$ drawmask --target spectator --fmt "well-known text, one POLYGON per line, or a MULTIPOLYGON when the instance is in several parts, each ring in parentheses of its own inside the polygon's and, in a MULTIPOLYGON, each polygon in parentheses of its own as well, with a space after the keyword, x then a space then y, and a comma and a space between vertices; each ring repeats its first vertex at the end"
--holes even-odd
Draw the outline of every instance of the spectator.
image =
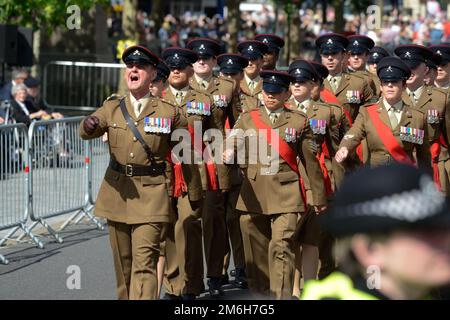
POLYGON ((17 84, 12 87, 11 94, 13 98, 11 102, 12 112, 12 118, 18 123, 25 123, 28 127, 34 119, 47 119, 52 118, 43 110, 36 110, 30 101, 26 101, 27 93, 27 88, 25 84, 21 83, 22 84, 17 84))
MULTIPOLYGON (((25 80, 24 84, 26 85, 27 89, 27 94, 26 101, 28 101, 31 106, 32 110, 44 110, 44 112, 46 108, 41 98, 40 89, 40 81, 32 77, 30 77, 25 80)), ((62 114, 58 112, 51 112, 50 117, 55 119, 59 119, 64 118, 62 114)))
POLYGON ((0 101, 5 100, 12 100, 13 98, 11 94, 12 87, 17 84, 22 84, 26 78, 28 78, 29 74, 27 70, 23 69, 14 69, 12 72, 12 80, 11 82, 4 85, 0 90, 0 101))

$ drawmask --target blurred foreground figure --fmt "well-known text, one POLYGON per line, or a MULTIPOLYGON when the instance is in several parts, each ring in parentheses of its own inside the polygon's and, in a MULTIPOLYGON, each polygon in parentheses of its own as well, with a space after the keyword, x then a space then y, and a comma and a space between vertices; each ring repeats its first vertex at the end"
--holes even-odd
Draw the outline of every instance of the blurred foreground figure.
POLYGON ((302 299, 370 300, 375 299, 419 299, 428 298, 432 289, 440 287, 450 282, 450 216, 448 200, 435 187, 432 177, 410 165, 396 164, 388 166, 381 166, 374 169, 365 168, 348 177, 336 195, 334 207, 319 218, 322 227, 334 233, 339 239, 336 248, 340 272, 335 272, 321 281, 311 280, 305 284, 302 299))

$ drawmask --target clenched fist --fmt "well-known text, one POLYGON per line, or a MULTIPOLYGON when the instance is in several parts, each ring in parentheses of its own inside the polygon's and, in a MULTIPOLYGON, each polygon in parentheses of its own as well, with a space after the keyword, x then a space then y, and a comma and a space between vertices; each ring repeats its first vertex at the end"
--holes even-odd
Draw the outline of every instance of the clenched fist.
POLYGON ((100 122, 98 118, 94 116, 87 116, 84 121, 83 126, 84 131, 89 135, 93 134, 99 123, 100 122))

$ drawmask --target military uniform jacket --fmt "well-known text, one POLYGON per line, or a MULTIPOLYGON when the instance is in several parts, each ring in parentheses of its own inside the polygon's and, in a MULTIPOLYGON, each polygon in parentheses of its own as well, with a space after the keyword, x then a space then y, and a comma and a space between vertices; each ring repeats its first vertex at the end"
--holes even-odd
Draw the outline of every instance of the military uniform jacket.
MULTIPOLYGON (((422 93, 418 101, 413 107, 425 114, 427 125, 428 135, 430 142, 437 140, 442 133, 448 145, 449 134, 447 128, 450 128, 450 118, 447 114, 450 110, 448 95, 444 90, 429 86, 424 86, 422 93), (431 120, 428 113, 437 112, 438 119, 431 120)), ((441 161, 449 159, 449 153, 447 148, 441 146, 441 151, 438 159, 441 161)), ((402 96, 403 100, 406 104, 413 105, 410 97, 405 90, 402 96)))
POLYGON ((262 79, 259 81, 252 92, 248 86, 247 82, 246 82, 245 78, 240 81, 240 88, 241 92, 249 96, 256 97, 260 98, 260 94, 262 93, 262 86, 263 82, 262 79))
MULTIPOLYGON (((206 93, 202 93, 190 88, 190 89, 183 99, 180 106, 186 115, 187 117, 188 125, 194 128, 196 122, 202 122, 202 133, 203 135, 207 129, 215 129, 220 130, 223 138, 225 137, 225 133, 220 116, 216 114, 218 112, 216 107, 213 103, 212 97, 206 93), (193 114, 189 112, 188 105, 199 102, 209 104, 211 107, 211 115, 207 115, 193 114)), ((230 189, 229 169, 226 165, 220 164, 215 166, 216 168, 218 179, 220 189, 226 190, 230 189)), ((208 189, 207 174, 203 165, 199 165, 198 167, 202 185, 205 191, 208 189)), ((167 89, 165 99, 172 103, 177 104, 176 99, 171 90, 167 89)), ((210 141, 204 137, 205 145, 210 141)), ((212 154, 213 158, 214 154, 212 154)))
MULTIPOLYGON (((381 94, 380 83, 381 85, 381 83, 378 77, 372 74, 366 70, 360 70, 356 71, 353 71, 353 73, 366 79, 367 82, 374 95, 373 99, 374 101, 380 98, 381 94)), ((350 73, 352 73, 351 70, 350 73)))
POLYGON ((359 111, 360 106, 371 102, 375 102, 376 98, 369 84, 365 78, 354 73, 349 73, 343 72, 339 85, 335 93, 333 91, 327 79, 324 80, 324 87, 333 92, 343 107, 348 110, 353 121, 355 119, 359 111))
MULTIPOLYGON (((429 148, 429 142, 427 130, 426 117, 423 113, 404 104, 401 118, 399 123, 396 128, 391 130, 398 143, 413 161, 414 159, 413 154, 415 150, 418 164, 421 166, 431 170, 431 162, 429 148), (416 129, 424 130, 423 144, 404 141, 400 140, 401 127, 406 127, 416 129)), ((382 142, 378 132, 369 116, 367 108, 361 108, 359 113, 352 127, 347 133, 341 143, 339 147, 347 147, 350 151, 354 150, 364 137, 366 138, 368 149, 368 163, 371 167, 381 165, 395 161, 382 142)), ((387 127, 391 128, 388 112, 384 106, 383 101, 377 103, 377 111, 380 115, 381 120, 387 127)))
POLYGON ((235 84, 234 80, 226 78, 221 76, 217 77, 213 76, 210 81, 208 88, 204 89, 199 85, 194 76, 189 79, 190 87, 199 92, 209 94, 212 98, 214 103, 215 109, 213 116, 217 117, 223 128, 227 118, 233 115, 232 110, 234 95, 235 84))
MULTIPOLYGON (((167 165, 165 174, 156 176, 138 176, 128 177, 108 167, 99 191, 95 208, 95 214, 113 221, 131 224, 154 222, 168 222, 173 221, 174 217, 170 207, 170 198, 172 194, 171 167, 167 165)), ((151 150, 157 163, 164 163, 172 144, 171 135, 174 130, 180 128, 186 128, 187 120, 182 110, 166 101, 156 98, 151 98, 138 117, 136 117, 128 94, 124 99, 129 114, 140 133, 151 150), (150 118, 171 119, 170 133, 151 133, 143 131, 145 120, 150 118)), ((119 106, 120 100, 116 99, 107 101, 96 111, 92 115, 98 117, 99 124, 93 134, 89 135, 83 129, 83 121, 80 126, 80 136, 84 139, 93 139, 101 136, 107 131, 110 156, 122 165, 130 164, 145 165, 150 165, 147 155, 142 146, 128 127, 119 106)), ((186 179, 189 189, 189 196, 191 200, 199 200, 202 194, 201 184, 192 179, 186 179)))
MULTIPOLYGON (((245 174, 236 208, 241 211, 270 215, 273 214, 302 212, 306 209, 301 196, 298 174, 291 169, 286 161, 279 155, 279 163, 274 163, 270 159, 263 164, 260 158, 254 163, 250 163, 248 157, 250 144, 254 145, 254 141, 258 141, 258 131, 250 113, 243 113, 233 129, 242 129, 246 134, 245 138, 246 162, 243 166, 245 174), (253 128, 253 132, 247 130, 253 128)), ((306 137, 311 136, 306 116, 295 111, 284 108, 275 124, 272 124, 264 107, 258 110, 262 122, 277 130, 280 137, 288 143, 303 164, 311 181, 311 188, 315 197, 314 203, 318 205, 326 204, 326 197, 322 174, 319 163, 310 148, 310 141, 306 137), (290 136, 294 129, 297 133, 290 136)), ((266 144, 268 154, 272 152, 270 146, 266 144)), ((264 137, 260 141, 267 143, 264 137)))

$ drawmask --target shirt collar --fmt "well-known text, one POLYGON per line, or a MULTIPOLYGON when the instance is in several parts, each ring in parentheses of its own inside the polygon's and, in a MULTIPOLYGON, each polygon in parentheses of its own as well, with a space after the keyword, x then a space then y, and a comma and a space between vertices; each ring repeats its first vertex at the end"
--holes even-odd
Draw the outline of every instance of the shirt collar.
POLYGON ((330 75, 330 73, 327 77, 327 81, 328 80, 330 81, 332 77, 339 79, 342 77, 342 73, 343 72, 339 73, 334 76, 330 75))
POLYGON ((389 111, 391 107, 394 107, 397 112, 401 112, 403 108, 403 101, 401 100, 395 104, 391 106, 385 99, 383 99, 383 103, 386 110, 389 111))
POLYGON ((135 98, 131 92, 130 93, 130 100, 133 105, 138 101, 141 102, 142 105, 145 105, 145 102, 151 97, 151 93, 149 92, 144 96, 140 99, 139 100, 135 98))
POLYGON ((407 89, 408 96, 411 92, 413 92, 416 98, 422 97, 421 96, 424 89, 424 85, 421 86, 415 90, 413 91, 408 88, 407 89))
POLYGON ((203 78, 194 73, 194 77, 198 84, 201 84, 201 81, 204 81, 208 83, 209 84, 212 78, 212 75, 208 76, 210 77, 203 78))
POLYGON ((309 98, 301 102, 300 102, 294 98, 294 100, 297 106, 299 105, 303 105, 307 110, 311 105, 312 102, 311 98, 309 98))
POLYGON ((252 81, 256 83, 258 83, 261 79, 259 75, 253 79, 251 79, 247 76, 248 75, 244 73, 244 77, 246 81, 246 82, 248 86, 251 81, 252 81))
POLYGON ((185 96, 189 89, 189 86, 187 86, 183 88, 180 90, 176 89, 170 85, 169 86, 169 87, 173 95, 176 96, 177 92, 182 92, 183 94, 183 96, 185 96))
POLYGON ((282 112, 283 108, 283 107, 280 108, 276 110, 273 111, 269 110, 264 104, 264 107, 268 115, 272 114, 270 113, 275 113, 280 114, 282 112))

